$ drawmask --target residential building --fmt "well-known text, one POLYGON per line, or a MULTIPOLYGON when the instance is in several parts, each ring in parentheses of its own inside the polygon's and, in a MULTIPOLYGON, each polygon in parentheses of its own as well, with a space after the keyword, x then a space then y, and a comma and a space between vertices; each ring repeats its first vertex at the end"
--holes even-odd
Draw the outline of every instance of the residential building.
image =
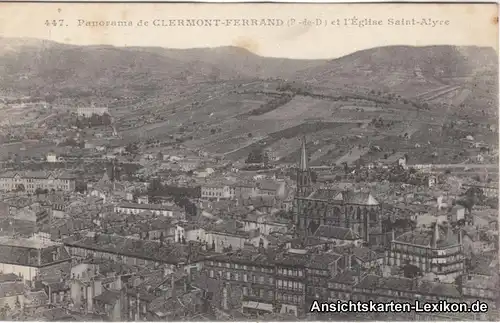
POLYGON ((318 228, 314 233, 314 236, 319 238, 324 241, 330 244, 341 246, 346 245, 360 246, 363 241, 352 229, 348 228, 331 226, 322 224, 318 228))
POLYGON ((390 249, 386 254, 386 264, 390 266, 402 266, 407 263, 416 266, 424 273, 434 273, 438 278, 447 279, 453 279, 461 275, 464 269, 464 258, 461 231, 456 235, 449 226, 444 228, 436 222, 433 229, 429 230, 423 229, 411 231, 392 239, 390 249))
POLYGON ((242 292, 242 308, 244 312, 256 314, 272 313, 275 309, 274 295, 275 291, 274 265, 272 255, 270 254, 240 250, 230 254, 214 256, 205 261, 205 267, 210 277, 222 280, 234 286, 241 288, 242 292))
POLYGON ((244 226, 243 230, 248 231, 258 230, 261 234, 268 235, 275 232, 287 233, 289 225, 289 221, 266 214, 250 213, 242 221, 244 226))
POLYGON ((149 197, 146 195, 142 196, 141 196, 137 198, 137 203, 140 204, 149 204, 149 197))
POLYGON ((54 163, 58 161, 57 156, 55 153, 51 152, 52 153, 48 153, 46 158, 47 162, 52 163, 54 163))
MULTIPOLYGON (((443 300, 450 302, 460 302, 462 298, 459 287, 455 284, 438 282, 434 282, 417 279, 404 278, 398 277, 382 277, 377 275, 367 274, 360 276, 359 282, 353 286, 353 293, 348 297, 354 301, 395 302, 413 302, 416 300, 423 302, 437 302, 443 300)), ((375 313, 370 314, 370 319, 387 319, 426 320, 453 319, 453 315, 446 313, 431 313, 427 314, 414 312, 405 314, 393 313, 385 313, 378 315, 375 313)))
POLYGON ((175 242, 189 241, 193 241, 206 242, 206 234, 204 229, 200 226, 196 224, 192 223, 180 223, 176 225, 175 232, 175 242))
POLYGON ((33 193, 38 189, 42 189, 61 191, 68 191, 70 192, 75 190, 76 181, 76 177, 72 175, 63 173, 37 172, 7 172, 0 175, 0 191, 12 191, 17 189, 21 189, 27 192, 33 193))
POLYGON ((203 165, 204 161, 203 159, 197 158, 187 158, 178 162, 179 165, 181 170, 186 172, 193 171, 199 168, 203 165))
POLYGON ((462 220, 465 220, 465 207, 464 207, 460 205, 455 205, 451 210, 451 214, 450 219, 452 223, 462 220))
POLYGON ((276 268, 276 292, 277 312, 290 314, 301 317, 305 315, 307 310, 306 305, 307 281, 306 276, 307 270, 306 270, 309 259, 306 250, 293 249, 286 253, 278 255, 274 261, 276 268))
POLYGON ((500 283, 498 272, 492 272, 485 274, 465 273, 459 280, 459 286, 461 290, 462 298, 461 300, 470 304, 479 300, 480 301, 488 304, 488 308, 492 310, 496 309, 498 303, 500 283))
POLYGON ((257 194, 261 196, 269 196, 281 198, 284 198, 286 193, 286 183, 283 181, 280 182, 267 180, 257 181, 256 186, 257 190, 257 194))
POLYGON ((116 235, 98 234, 91 234, 91 235, 75 241, 68 239, 64 243, 71 255, 76 258, 82 258, 91 257, 101 259, 109 259, 121 263, 131 265, 141 265, 166 266, 169 268, 180 266, 187 271, 192 270, 198 270, 202 263, 205 257, 201 249, 201 245, 194 246, 191 244, 164 243, 161 241, 144 240, 128 238, 116 235))
POLYGON ((247 183, 243 182, 241 183, 233 184, 232 187, 234 191, 234 197, 237 199, 246 199, 250 198, 255 197, 258 195, 258 189, 254 183, 247 183))
POLYGON ((57 267, 63 263, 69 263, 71 259, 68 253, 62 244, 54 243, 46 241, 41 241, 36 239, 0 237, 0 272, 7 274, 13 273, 17 275, 26 282, 33 282, 39 276, 41 271, 48 270, 53 267, 57 267))
POLYGON ((174 212, 171 207, 165 205, 157 204, 150 204, 138 203, 140 204, 132 203, 122 203, 114 207, 114 211, 117 213, 130 214, 139 214, 145 212, 150 212, 154 215, 169 217, 174 217, 174 212))
POLYGON ((262 238, 260 233, 257 231, 245 231, 240 228, 233 227, 228 225, 218 225, 206 230, 205 237, 209 247, 211 246, 215 247, 215 252, 223 252, 229 249, 232 250, 243 249, 245 244, 249 242, 255 244, 256 237, 259 244, 262 239, 263 246, 261 247, 267 247, 262 238))
POLYGON ((78 107, 77 110, 77 115, 80 116, 88 118, 92 117, 92 115, 96 115, 101 116, 105 114, 109 114, 109 110, 107 107, 103 107, 91 106, 89 107, 78 107))
POLYGON ((306 265, 306 284, 307 288, 306 301, 306 306, 316 300, 327 300, 329 297, 328 284, 329 280, 337 275, 341 271, 345 270, 348 263, 349 265, 349 259, 350 255, 342 255, 329 251, 310 255, 308 263, 306 265))
POLYGON ((213 181, 215 182, 205 182, 201 184, 201 198, 211 200, 230 199, 235 196, 235 187, 231 183, 225 182, 213 181))
POLYGON ((471 188, 473 189, 477 189, 481 190, 486 197, 491 198, 498 198, 499 195, 499 191, 498 186, 490 185, 474 185, 462 184, 462 188, 467 189, 471 188))

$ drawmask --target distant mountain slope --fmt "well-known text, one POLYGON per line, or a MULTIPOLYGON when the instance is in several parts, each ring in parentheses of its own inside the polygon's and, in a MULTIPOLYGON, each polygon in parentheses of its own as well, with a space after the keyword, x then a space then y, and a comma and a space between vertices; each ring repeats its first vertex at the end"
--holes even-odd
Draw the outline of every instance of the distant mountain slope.
POLYGON ((27 39, 5 39, 0 39, 0 87, 23 91, 55 92, 76 89, 80 91, 105 91, 119 88, 134 91, 148 91, 161 90, 189 80, 200 81, 206 81, 215 77, 225 79, 229 79, 242 77, 241 73, 234 71, 222 65, 218 66, 203 61, 193 62, 182 61, 152 52, 134 50, 109 46, 75 46, 46 41, 27 39))
POLYGON ((387 46, 359 51, 340 58, 331 60, 321 65, 306 69, 297 73, 295 79, 328 87, 337 87, 347 80, 353 85, 368 86, 375 88, 386 88, 395 92, 407 90, 411 91, 411 86, 437 86, 455 82, 461 79, 474 77, 485 78, 496 81, 498 66, 498 55, 493 48, 478 47, 436 46, 417 47, 405 46, 387 46))
POLYGON ((47 93, 69 95, 99 94, 105 96, 111 93, 117 95, 170 91, 186 83, 196 83, 218 79, 223 80, 265 78, 285 78, 324 87, 337 88, 345 86, 383 90, 410 96, 416 96, 447 85, 463 85, 472 89, 476 83, 480 84, 483 92, 492 95, 496 92, 498 61, 496 52, 490 48, 443 46, 413 47, 407 46, 392 46, 363 50, 333 60, 299 60, 261 57, 241 48, 235 47, 181 49, 169 49, 149 47, 76 46, 41 40, 0 38, 0 90, 16 91, 27 94, 47 93))
POLYGON ((177 60, 186 62, 201 61, 218 66, 224 66, 232 70, 237 71, 243 75, 261 78, 274 78, 278 77, 287 79, 293 77, 299 71, 320 66, 328 60, 315 60, 293 59, 265 57, 259 56, 245 49, 228 45, 227 47, 207 48, 179 49, 149 48, 130 48, 141 51, 154 52, 177 60))

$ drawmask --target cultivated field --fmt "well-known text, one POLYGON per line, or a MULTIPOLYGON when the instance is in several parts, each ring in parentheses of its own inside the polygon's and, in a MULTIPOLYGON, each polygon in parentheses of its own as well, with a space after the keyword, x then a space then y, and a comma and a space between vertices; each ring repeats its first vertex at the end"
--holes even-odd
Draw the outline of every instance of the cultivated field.
MULTIPOLYGON (((120 135, 136 140, 140 137, 163 139, 174 136, 184 138, 183 145, 190 149, 200 149, 210 153, 221 154, 230 160, 244 160, 254 148, 267 148, 282 162, 297 162, 300 152, 300 137, 305 134, 308 142, 308 151, 312 165, 330 165, 354 162, 360 158, 366 162, 379 160, 396 153, 407 153, 411 161, 422 163, 428 162, 457 163, 469 160, 478 154, 479 149, 471 149, 470 145, 452 139, 464 137, 470 132, 478 141, 490 142, 492 133, 478 134, 474 126, 457 128, 451 133, 444 131, 442 126, 460 118, 457 106, 445 105, 428 109, 419 109, 403 100, 394 100, 389 103, 377 103, 363 99, 346 97, 341 90, 335 94, 312 88, 311 93, 329 93, 325 95, 342 95, 344 99, 319 98, 312 96, 297 95, 289 102, 261 115, 248 115, 251 111, 260 108, 278 95, 277 91, 269 92, 270 83, 222 82, 184 89, 182 94, 169 95, 168 101, 157 97, 147 99, 127 107, 132 113, 126 116, 123 110, 118 120, 120 135), (374 120, 383 124, 374 125, 374 120)), ((444 101, 468 99, 469 91, 450 85, 438 87, 421 85, 420 89, 420 100, 444 101)), ((377 92, 369 91, 368 95, 377 97, 377 92)), ((398 78, 393 80, 396 87, 398 78)))

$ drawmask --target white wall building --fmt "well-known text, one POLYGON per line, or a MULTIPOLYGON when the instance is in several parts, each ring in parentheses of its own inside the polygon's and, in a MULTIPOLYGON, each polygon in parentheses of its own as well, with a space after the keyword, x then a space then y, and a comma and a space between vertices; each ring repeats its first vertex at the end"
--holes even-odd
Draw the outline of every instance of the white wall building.
POLYGON ((79 107, 77 110, 77 115, 80 116, 88 118, 95 114, 101 116, 105 114, 109 114, 109 111, 107 107, 98 107, 92 106, 90 107, 79 107))
POLYGON ((115 206, 114 210, 116 213, 131 214, 139 214, 143 212, 150 212, 156 215, 164 216, 169 217, 173 217, 173 210, 169 207, 164 205, 154 204, 143 204, 127 203, 123 203, 115 206))
POLYGON ((47 162, 54 163, 58 161, 56 154, 51 152, 52 153, 48 153, 46 158, 47 160, 47 162))

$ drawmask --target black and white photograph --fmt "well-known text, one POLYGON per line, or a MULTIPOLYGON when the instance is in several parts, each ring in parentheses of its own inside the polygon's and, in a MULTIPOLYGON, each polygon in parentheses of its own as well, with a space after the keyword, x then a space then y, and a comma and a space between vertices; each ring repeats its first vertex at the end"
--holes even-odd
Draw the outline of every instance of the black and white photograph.
POLYGON ((0 3, 0 321, 252 321, 500 321, 499 207, 499 101, 498 8, 496 4, 442 4, 420 3, 337 4, 67 3, 0 3))

